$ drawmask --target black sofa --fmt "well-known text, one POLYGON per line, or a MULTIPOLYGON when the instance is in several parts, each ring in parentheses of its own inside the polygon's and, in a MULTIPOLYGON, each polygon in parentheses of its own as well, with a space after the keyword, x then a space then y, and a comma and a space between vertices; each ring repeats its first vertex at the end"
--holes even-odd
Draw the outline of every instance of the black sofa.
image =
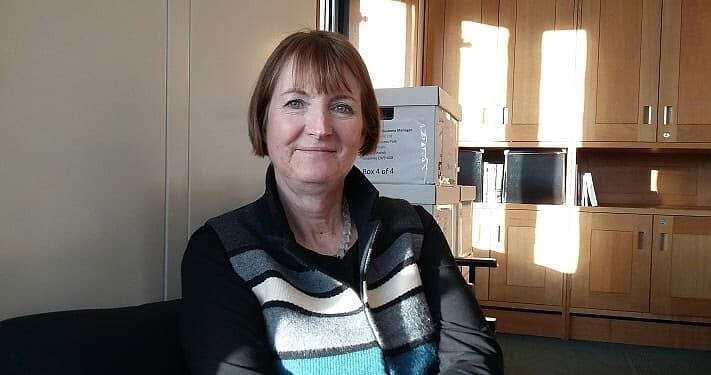
MULTIPOLYGON (((178 319, 180 299, 129 307, 64 311, 24 316, 0 321, 0 375, 116 374, 126 375, 157 374, 184 375, 189 373, 179 341, 178 319)), ((455 258, 459 266, 470 268, 469 282, 474 282, 474 270, 478 267, 496 267, 496 260, 492 258, 455 258)), ((492 330, 495 330, 495 319, 487 318, 492 330)))
POLYGON ((178 313, 179 299, 130 307, 67 311, 39 314, 13 318, 0 322, 0 375, 106 374, 188 374, 178 335, 178 313))

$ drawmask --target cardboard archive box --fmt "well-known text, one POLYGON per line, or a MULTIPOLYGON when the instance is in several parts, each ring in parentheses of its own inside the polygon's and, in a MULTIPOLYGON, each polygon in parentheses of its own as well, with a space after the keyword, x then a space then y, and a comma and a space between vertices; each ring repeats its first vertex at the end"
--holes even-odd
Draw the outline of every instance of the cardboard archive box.
POLYGON ((473 250, 473 235, 472 231, 473 211, 473 205, 476 200, 476 187, 472 186, 459 186, 460 190, 460 197, 457 210, 457 236, 458 243, 456 256, 463 257, 470 256, 473 250))
POLYGON ((378 184, 388 183, 397 184, 430 184, 457 185, 458 144, 457 133, 461 110, 459 104, 443 90, 435 85, 419 87, 380 89, 375 90, 378 102, 383 116, 381 138, 375 153, 358 158, 356 164, 371 182, 378 184))

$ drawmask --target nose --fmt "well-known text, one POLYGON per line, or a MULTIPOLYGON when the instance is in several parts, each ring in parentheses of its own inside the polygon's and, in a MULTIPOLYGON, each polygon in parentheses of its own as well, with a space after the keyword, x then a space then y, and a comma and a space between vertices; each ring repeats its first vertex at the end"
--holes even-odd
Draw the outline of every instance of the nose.
POLYGON ((313 106, 317 108, 312 107, 306 119, 305 130, 307 134, 318 139, 326 137, 334 133, 328 110, 323 108, 318 108, 321 106, 313 106))

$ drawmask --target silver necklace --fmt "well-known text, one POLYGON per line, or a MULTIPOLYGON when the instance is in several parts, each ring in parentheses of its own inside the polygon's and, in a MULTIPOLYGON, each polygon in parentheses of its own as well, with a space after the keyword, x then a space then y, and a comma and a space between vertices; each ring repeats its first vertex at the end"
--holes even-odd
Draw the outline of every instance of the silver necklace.
POLYGON ((352 232, 352 227, 350 214, 348 205, 346 200, 344 196, 342 199, 343 204, 342 207, 342 223, 343 221, 342 234, 341 239, 335 255, 337 258, 342 259, 350 247, 351 238, 352 232))

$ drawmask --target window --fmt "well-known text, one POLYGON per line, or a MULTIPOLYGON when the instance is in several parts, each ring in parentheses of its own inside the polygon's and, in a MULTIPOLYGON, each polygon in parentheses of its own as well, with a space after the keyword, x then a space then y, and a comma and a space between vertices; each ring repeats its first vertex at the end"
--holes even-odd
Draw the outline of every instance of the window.
POLYGON ((415 86, 420 83, 421 61, 420 55, 422 40, 423 0, 325 0, 321 2, 320 27, 325 30, 337 31, 347 36, 361 54, 367 66, 375 88, 415 86))

